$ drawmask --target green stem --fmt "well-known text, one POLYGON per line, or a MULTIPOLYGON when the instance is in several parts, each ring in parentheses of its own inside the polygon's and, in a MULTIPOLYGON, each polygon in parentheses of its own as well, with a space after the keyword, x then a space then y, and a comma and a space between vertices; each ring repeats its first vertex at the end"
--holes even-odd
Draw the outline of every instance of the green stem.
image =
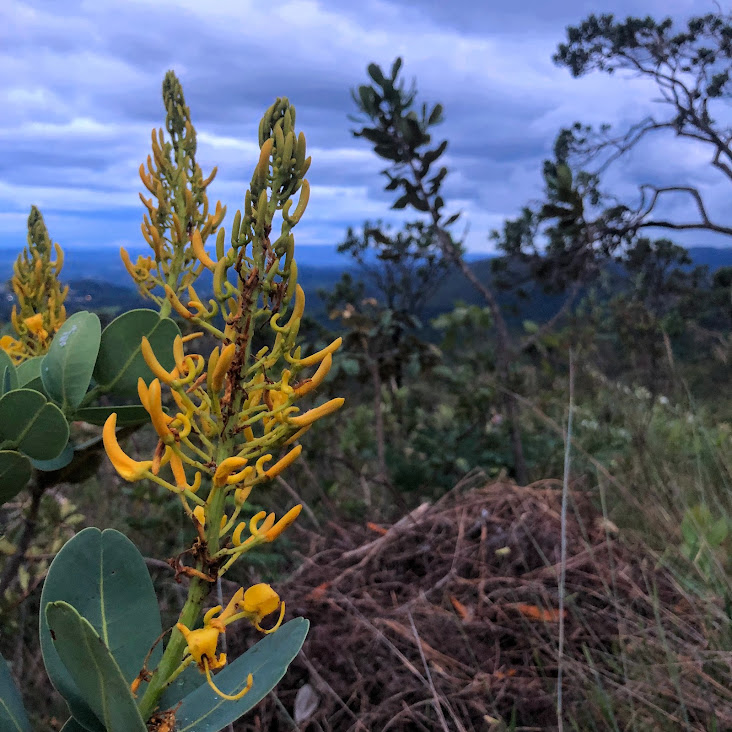
MULTIPOLYGON (((153 676, 138 706, 143 719, 147 720, 156 709, 160 698, 172 675, 176 673, 185 653, 187 642, 178 629, 174 628, 160 663, 153 676)), ((218 553, 220 540, 220 521, 224 510, 226 495, 224 490, 212 486, 209 494, 206 527, 206 539, 209 555, 218 553)), ((195 627, 212 584, 193 576, 188 587, 188 596, 180 615, 178 622, 191 629, 195 627)), ((226 454, 226 444, 217 453, 217 462, 222 461, 226 454)), ((195 566, 200 571, 209 571, 200 561, 195 566)))
MULTIPOLYGON (((154 673, 138 706, 142 717, 145 721, 151 716, 157 707, 164 688, 171 675, 176 671, 185 653, 186 643, 185 638, 177 628, 173 628, 171 637, 158 667, 154 673)), ((197 620, 210 589, 210 584, 198 578, 192 577, 188 589, 188 597, 181 612, 178 622, 192 628, 197 620)), ((200 571, 202 566, 197 566, 200 571)))

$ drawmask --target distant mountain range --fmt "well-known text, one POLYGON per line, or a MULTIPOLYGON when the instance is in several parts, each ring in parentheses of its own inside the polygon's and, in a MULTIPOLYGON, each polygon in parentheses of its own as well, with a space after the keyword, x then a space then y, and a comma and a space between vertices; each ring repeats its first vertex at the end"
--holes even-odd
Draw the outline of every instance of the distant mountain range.
MULTIPOLYGON (((81 280, 94 280, 130 287, 134 287, 124 271, 118 250, 109 248, 92 249, 70 247, 65 249, 65 262, 63 270, 63 277, 66 281, 81 280)), ((336 247, 300 245, 297 249, 297 260, 301 274, 307 271, 309 279, 319 270, 336 270, 340 272, 348 270, 351 263, 348 256, 338 253, 336 247)), ((712 271, 722 266, 732 266, 732 248, 695 247, 689 250, 695 264, 709 266, 712 271)), ((0 283, 5 283, 12 275, 12 266, 19 253, 17 249, 0 248, 0 283)), ((482 260, 491 259, 494 255, 483 253, 468 253, 467 260, 473 264, 482 260)), ((133 260, 140 254, 147 254, 149 250, 129 250, 133 260)), ((324 277, 329 281, 334 273, 330 272, 324 277)))
MULTIPOLYGON (((71 286, 66 308, 71 312, 81 309, 93 309, 111 316, 118 312, 137 307, 150 307, 151 303, 140 297, 120 260, 118 251, 107 249, 93 250, 71 247, 66 250, 62 279, 71 286)), ((297 254, 299 280, 308 296, 308 313, 319 319, 327 319, 323 304, 316 294, 319 289, 331 290, 344 272, 352 269, 349 258, 337 252, 336 247, 299 246, 297 254)), ((456 272, 450 275, 436 290, 426 307, 426 318, 433 317, 451 308, 458 299, 469 304, 480 302, 480 297, 467 285, 462 275, 456 272)), ((12 265, 18 255, 17 250, 0 249, 0 323, 7 322, 14 297, 7 284, 12 274, 12 265)), ((562 301, 562 297, 551 297, 537 292, 528 302, 516 303, 521 311, 516 317, 540 321, 551 316, 562 301)), ((689 249, 694 265, 706 265, 712 271, 724 266, 732 266, 732 248, 697 247, 689 249)), ((483 254, 471 254, 467 259, 481 280, 490 278, 490 256, 483 254)), ((210 284, 204 279, 198 293, 204 296, 210 289, 210 284)), ((131 253, 134 260, 141 251, 131 253)))

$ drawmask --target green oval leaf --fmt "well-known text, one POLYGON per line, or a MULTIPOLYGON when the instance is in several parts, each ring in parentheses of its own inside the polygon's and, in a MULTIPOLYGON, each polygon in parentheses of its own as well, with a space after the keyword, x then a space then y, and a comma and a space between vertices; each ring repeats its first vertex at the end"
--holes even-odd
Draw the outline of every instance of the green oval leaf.
POLYGON ((18 387, 26 387, 33 382, 41 379, 41 364, 43 360, 44 356, 38 356, 25 360, 16 367, 16 371, 18 380, 18 387))
POLYGON ((20 695, 12 679, 9 668, 4 658, 0 655, 0 729, 4 732, 33 732, 20 695))
POLYGON ((58 601, 47 604, 45 613, 55 649, 83 698, 108 732, 147 732, 147 728, 138 710, 127 681, 105 643, 86 618, 84 618, 68 603, 58 601))
POLYGON ((0 349, 0 395, 10 390, 18 387, 18 382, 16 369, 9 355, 4 350, 0 349))
POLYGON ((41 460, 50 460, 57 457, 68 443, 69 429, 67 421, 60 409, 46 400, 45 396, 31 389, 14 389, 0 398, 0 441, 4 446, 16 448, 30 457, 41 460))
POLYGON ((141 353, 141 341, 143 336, 147 337, 158 359, 165 369, 172 370, 175 364, 173 353, 173 341, 180 332, 178 326, 172 319, 160 317, 156 311, 145 309, 136 309, 123 314, 111 322, 102 333, 101 342, 94 372, 95 381, 103 392, 113 392, 122 396, 136 396, 138 379, 142 376, 148 383, 153 377, 141 353))
POLYGON ((267 636, 248 651, 215 675, 215 683, 226 694, 235 694, 245 687, 248 673, 253 674, 253 686, 243 698, 234 702, 220 698, 206 683, 185 697, 176 714, 176 732, 208 732, 225 728, 251 709, 269 693, 284 675, 289 665, 302 647, 309 628, 309 621, 303 618, 297 618, 284 625, 274 633, 267 636))
POLYGON ((97 425, 103 425, 112 413, 117 413, 117 426, 120 427, 145 423, 150 421, 150 416, 146 409, 139 405, 122 405, 124 406, 102 407, 88 407, 77 410, 74 414, 74 419, 83 421, 97 425))
POLYGON ((60 454, 56 458, 49 460, 32 460, 31 462, 33 467, 44 472, 52 472, 66 467, 74 460, 74 448, 69 442, 67 444, 60 454))
POLYGON ((100 345, 101 325, 97 314, 83 311, 74 314, 63 324, 55 336, 41 366, 41 373, 44 389, 51 399, 61 406, 64 412, 68 412, 80 404, 86 393, 90 383, 100 345))
MULTIPOLYGON (((66 700, 72 715, 85 726, 93 725, 95 717, 72 677, 63 664, 53 644, 46 621, 44 609, 49 602, 64 601, 74 607, 88 620, 110 650, 128 685, 138 675, 148 651, 162 631, 157 599, 143 558, 133 543, 118 531, 87 528, 67 542, 52 562, 41 594, 40 643, 46 670, 53 685, 66 700)), ((157 664, 161 651, 159 643, 149 663, 152 669, 157 664)))
POLYGON ((0 505, 12 499, 26 486, 32 475, 32 467, 29 459, 18 452, 10 450, 0 450, 0 505))

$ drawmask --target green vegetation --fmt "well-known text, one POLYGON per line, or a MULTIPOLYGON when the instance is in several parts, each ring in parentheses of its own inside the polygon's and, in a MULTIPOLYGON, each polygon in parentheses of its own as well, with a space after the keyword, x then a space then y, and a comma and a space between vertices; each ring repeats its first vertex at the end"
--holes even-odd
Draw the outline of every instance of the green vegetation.
MULTIPOLYGON (((195 136, 184 101, 165 108, 177 121, 175 144, 191 178, 174 197, 177 158, 160 142, 143 181, 159 202, 146 201, 145 236, 156 257, 125 258, 128 270, 161 311, 130 310, 105 327, 88 311, 70 316, 41 358, 55 370, 34 372, 15 346, 0 353, 0 479, 3 499, 2 654, 14 664, 0 666, 0 695, 16 718, 24 700, 38 728, 59 729, 68 714, 41 667, 30 662, 38 648, 37 616, 47 673, 76 720, 68 729, 164 729, 171 716, 151 715, 163 687, 138 667, 157 634, 173 628, 161 668, 178 668, 199 609, 227 602, 205 598, 224 561, 239 555, 241 530, 228 538, 240 510, 256 517, 295 501, 304 511, 286 540, 271 546, 253 522, 254 547, 217 588, 228 596, 246 582, 275 581, 312 625, 309 637, 275 694, 263 699, 301 647, 307 624, 296 618, 260 643, 265 660, 246 650, 253 635, 230 639, 227 654, 240 657, 214 677, 230 693, 244 685, 243 668, 255 668, 253 690, 214 720, 220 728, 247 712, 235 729, 431 729, 732 730, 732 267, 698 266, 672 233, 689 229, 732 237, 732 226, 711 218, 700 191, 681 181, 662 187, 642 185, 637 206, 604 191, 607 169, 650 136, 669 129, 708 148, 711 166, 732 183, 732 130, 715 119, 716 106, 731 93, 732 15, 694 17, 679 31, 671 21, 593 16, 568 31, 553 60, 576 76, 630 70, 654 81, 661 96, 660 116, 638 121, 619 133, 578 124, 557 133, 552 159, 543 162, 544 194, 490 236, 499 256, 468 264, 446 189, 448 141, 432 139, 449 108, 419 99, 416 84, 406 87, 400 58, 388 70, 369 64, 367 80, 353 91, 357 137, 385 162, 385 186, 394 208, 414 215, 400 230, 370 220, 345 232, 339 249, 349 263, 340 280, 320 283, 320 306, 305 316, 291 232, 307 204, 306 158, 288 101, 278 100, 259 129, 262 156, 225 250, 221 207, 207 217, 206 181, 195 161, 195 136), (140 636, 84 651, 74 640, 109 635, 68 586, 74 551, 96 562, 104 544, 140 592, 140 636), (196 504, 192 466, 216 485, 218 465, 234 460, 291 445, 322 415, 302 443, 255 478, 268 489, 234 498, 206 503, 206 522, 189 521, 204 503, 182 516, 161 485, 196 504), (151 468, 162 460, 186 421, 174 413, 205 381, 216 398, 194 413, 221 426, 219 450, 210 454, 205 439, 169 484, 151 468), (671 192, 689 196, 699 217, 689 221, 661 218, 658 201, 671 192), (122 483, 99 449, 99 429, 114 410, 128 443, 107 451, 122 483), (202 329, 196 348, 212 358, 181 384, 183 340, 202 329), (117 707, 100 706, 81 669, 95 663, 117 707), (231 395, 217 396, 230 369, 237 372, 241 423, 229 428, 231 395), (136 383, 148 367, 170 387, 170 399, 136 383), (313 390, 321 406, 299 415, 292 400, 313 390), (140 709, 126 689, 139 672, 138 684, 150 682, 140 709), (63 444, 39 443, 35 430, 64 433, 63 444), (135 399, 139 387, 146 425, 138 403, 111 407, 110 397, 135 399), (282 212, 282 234, 270 244, 272 215, 282 212), (241 267, 238 293, 221 272, 241 267), (79 346, 61 353, 56 340, 67 333, 79 346), (51 466, 40 462, 63 459, 69 433, 72 460, 51 466), (196 563, 185 569, 178 551, 187 546, 196 563), (317 363, 317 372, 297 381, 297 370, 317 363), (160 364, 138 345, 145 334, 160 364), (217 239, 215 259, 204 248, 207 236, 217 239), (278 323, 292 298, 292 319, 278 323), (301 189, 294 213, 288 199, 301 189)), ((190 667, 161 698, 180 726, 215 706, 216 690, 201 682, 190 695, 190 667)), ((130 597, 110 584, 122 609, 130 597)))

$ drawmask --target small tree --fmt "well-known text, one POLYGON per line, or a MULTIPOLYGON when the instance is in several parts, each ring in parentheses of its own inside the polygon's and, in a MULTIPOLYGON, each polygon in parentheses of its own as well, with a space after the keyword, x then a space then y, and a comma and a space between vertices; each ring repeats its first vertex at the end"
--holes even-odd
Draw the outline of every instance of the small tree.
POLYGON ((493 320, 496 337, 497 372, 502 383, 508 390, 503 399, 509 421, 516 478, 523 484, 528 478, 522 443, 518 404, 510 392, 512 352, 511 338, 496 295, 490 285, 480 280, 464 259, 462 245, 450 234, 450 227, 458 220, 459 214, 443 215, 444 201, 440 191, 448 171, 444 165, 435 172, 434 167, 447 148, 448 142, 444 140, 431 149, 432 136, 429 129, 443 121, 443 108, 439 103, 428 109, 426 103, 417 108, 415 84, 408 91, 399 75, 402 64, 401 58, 396 58, 387 77, 377 64, 370 64, 367 71, 373 83, 359 86, 352 96, 362 116, 351 119, 364 125, 353 132, 354 136, 366 138, 374 147, 374 152, 390 164, 381 172, 388 178, 387 191, 402 191, 391 208, 403 209, 408 206, 427 215, 444 258, 458 268, 487 303, 493 320))

